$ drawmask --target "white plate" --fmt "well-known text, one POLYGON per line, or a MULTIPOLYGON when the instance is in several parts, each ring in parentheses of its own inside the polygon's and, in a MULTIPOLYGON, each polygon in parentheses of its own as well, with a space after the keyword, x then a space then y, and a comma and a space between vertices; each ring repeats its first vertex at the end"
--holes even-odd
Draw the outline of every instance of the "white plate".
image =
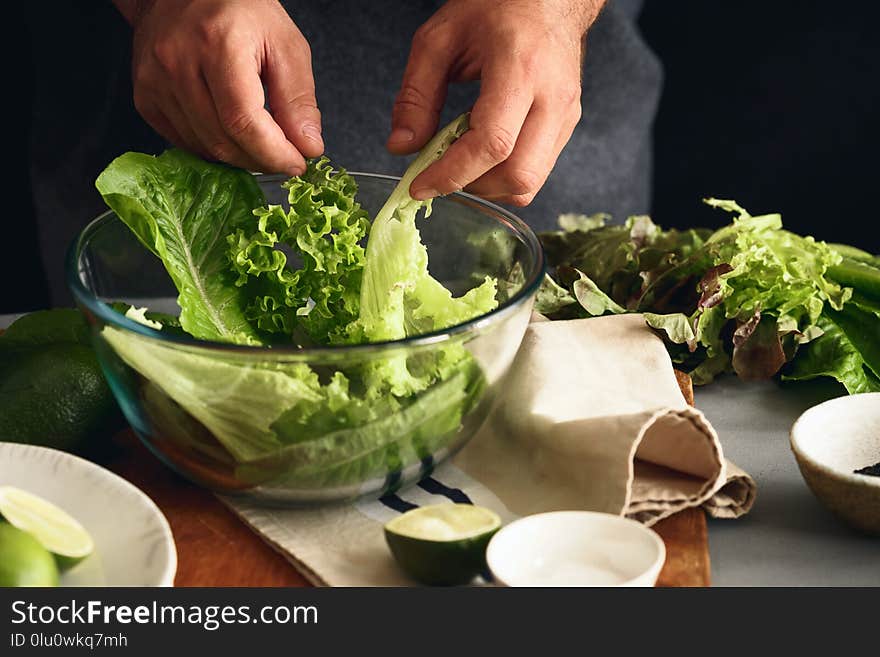
POLYGON ((173 586, 177 563, 176 547, 167 520, 152 500, 129 482, 96 464, 60 451, 37 446, 0 442, 0 485, 12 485, 42 497, 62 508, 79 521, 91 535, 95 543, 95 552, 61 577, 61 586, 173 586))
POLYGON ((611 514, 585 511, 560 511, 532 515, 516 520, 499 530, 492 538, 487 549, 487 563, 496 582, 503 585, 536 587, 569 586, 633 587, 654 585, 665 561, 665 545, 656 533, 635 521, 611 514))

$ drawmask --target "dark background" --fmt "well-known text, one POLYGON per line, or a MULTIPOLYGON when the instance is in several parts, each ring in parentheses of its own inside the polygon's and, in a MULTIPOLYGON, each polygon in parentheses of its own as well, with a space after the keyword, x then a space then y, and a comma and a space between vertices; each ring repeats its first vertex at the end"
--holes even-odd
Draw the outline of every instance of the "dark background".
MULTIPOLYGON (((729 217, 700 205, 702 196, 734 198, 754 213, 781 211, 787 228, 831 241, 851 243, 873 252, 880 251, 880 222, 875 215, 880 127, 876 118, 880 91, 880 41, 862 4, 848 3, 844 12, 831 3, 755 0, 728 2, 647 0, 640 22, 645 38, 664 63, 665 85, 655 129, 654 220, 665 226, 721 225, 729 217)), ((49 3, 10 9, 9 31, 25 42, 7 57, 7 111, 10 111, 5 196, 6 217, 0 262, 0 313, 47 307, 49 301, 34 229, 31 177, 53 166, 72 149, 87 150, 93 146, 82 141, 78 126, 100 109, 100 125, 111 137, 106 162, 125 150, 157 151, 162 146, 133 111, 128 76, 129 29, 109 3, 49 3), (57 100, 51 117, 34 115, 34 94, 49 93, 57 100), (89 99, 105 96, 109 83, 117 90, 100 108, 90 110, 89 99)))

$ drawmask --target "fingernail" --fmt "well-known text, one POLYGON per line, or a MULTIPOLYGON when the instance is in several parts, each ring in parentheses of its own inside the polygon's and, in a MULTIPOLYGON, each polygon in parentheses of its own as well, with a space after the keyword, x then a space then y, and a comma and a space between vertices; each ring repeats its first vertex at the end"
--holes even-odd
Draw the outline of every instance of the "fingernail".
POLYGON ((393 130, 389 136, 388 143, 399 143, 401 144, 409 142, 413 140, 415 136, 414 132, 410 129, 400 127, 393 130))
POLYGON ((431 188, 421 188, 412 192, 412 198, 416 200, 422 201, 434 198, 441 194, 436 190, 431 188))
POLYGON ((303 135, 312 140, 317 142, 322 143, 322 136, 319 127, 314 124, 307 123, 303 125, 302 130, 303 135))

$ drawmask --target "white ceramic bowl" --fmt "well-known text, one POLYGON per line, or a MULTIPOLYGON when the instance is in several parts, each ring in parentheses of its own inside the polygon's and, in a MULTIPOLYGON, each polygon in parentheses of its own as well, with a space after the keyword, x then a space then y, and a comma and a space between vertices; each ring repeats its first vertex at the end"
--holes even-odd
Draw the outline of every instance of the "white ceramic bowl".
POLYGON ((42 497, 68 512, 85 527, 95 542, 95 552, 76 566, 62 575, 60 585, 65 586, 172 586, 176 571, 177 559, 175 544, 167 520, 151 499, 126 480, 91 462, 54 449, 13 443, 0 442, 0 485, 12 485, 42 497))
POLYGON ((791 430, 790 443, 804 479, 817 498, 827 507, 853 527, 872 534, 880 534, 880 477, 857 474, 853 471, 880 462, 880 393, 867 393, 831 399, 808 410, 798 418, 791 430))
POLYGON ((635 521, 611 514, 582 511, 561 511, 532 515, 514 521, 497 532, 487 547, 487 564, 497 583, 502 585, 543 587, 558 586, 653 586, 665 561, 665 545, 657 533, 635 521))

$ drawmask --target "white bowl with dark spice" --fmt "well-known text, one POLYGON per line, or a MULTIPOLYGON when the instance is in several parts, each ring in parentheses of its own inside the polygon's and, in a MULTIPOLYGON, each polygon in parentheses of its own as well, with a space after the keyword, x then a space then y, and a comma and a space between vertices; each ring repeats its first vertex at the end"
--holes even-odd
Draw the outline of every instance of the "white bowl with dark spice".
POLYGON ((833 399, 816 406, 803 413, 792 427, 790 439, 792 449, 807 485, 822 503, 851 526, 864 532, 880 535, 880 393, 867 393, 833 399))

